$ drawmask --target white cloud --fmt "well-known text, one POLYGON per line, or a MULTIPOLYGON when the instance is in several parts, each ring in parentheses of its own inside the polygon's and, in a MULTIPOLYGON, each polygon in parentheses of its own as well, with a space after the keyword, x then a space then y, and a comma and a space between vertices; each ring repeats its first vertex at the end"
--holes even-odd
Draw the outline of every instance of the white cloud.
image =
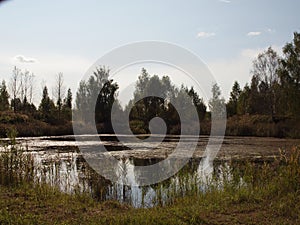
POLYGON ((14 60, 18 61, 16 62, 25 63, 35 63, 37 60, 33 58, 26 58, 26 57, 22 55, 18 55, 14 57, 14 60))
POLYGON ((219 2, 227 3, 231 3, 231 1, 229 0, 219 0, 219 2))
POLYGON ((207 38, 215 36, 216 34, 212 32, 199 32, 197 35, 198 38, 207 38))
POLYGON ((246 35, 249 36, 257 36, 261 35, 261 32, 257 31, 254 31, 250 32, 246 35))

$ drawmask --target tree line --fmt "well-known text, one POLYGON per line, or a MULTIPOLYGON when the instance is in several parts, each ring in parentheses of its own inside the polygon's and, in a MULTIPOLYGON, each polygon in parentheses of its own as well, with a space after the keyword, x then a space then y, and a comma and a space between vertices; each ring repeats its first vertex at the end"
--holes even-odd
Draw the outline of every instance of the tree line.
POLYGON ((299 118, 300 112, 300 33, 294 33, 294 38, 292 42, 286 44, 283 48, 282 57, 273 49, 270 47, 259 55, 253 62, 252 71, 251 69, 252 78, 250 84, 246 84, 244 88, 242 89, 237 81, 235 81, 230 94, 230 98, 226 105, 228 117, 236 115, 243 115, 247 114, 254 115, 269 115, 275 123, 278 118, 286 117, 287 118, 299 118))
POLYGON ((37 108, 33 103, 34 87, 34 80, 35 76, 27 70, 23 71, 16 67, 13 67, 12 74, 8 86, 5 80, 3 80, 0 86, 0 112, 10 112, 27 115, 31 118, 45 122, 54 125, 62 124, 71 121, 72 115, 72 94, 71 89, 66 90, 65 86, 63 82, 63 75, 64 74, 60 73, 56 76, 56 80, 54 90, 54 94, 55 98, 50 98, 48 91, 48 87, 46 85, 43 87, 43 91, 42 98, 37 108))
POLYGON ((50 98, 47 85, 43 87, 42 98, 37 108, 32 102, 33 92, 34 74, 14 67, 8 88, 6 81, 2 81, 0 88, 0 112, 7 111, 26 114, 31 117, 53 125, 59 125, 70 122, 72 118, 72 112, 84 123, 96 122, 99 132, 112 132, 111 118, 123 123, 124 115, 129 115, 130 127, 135 133, 149 133, 149 121, 155 117, 161 117, 166 121, 168 133, 180 133, 180 118, 173 104, 178 105, 183 108, 190 121, 191 130, 197 124, 193 123, 192 111, 187 103, 191 102, 196 111, 200 122, 210 122, 211 111, 222 116, 226 105, 227 117, 232 117, 247 115, 262 115, 269 116, 274 123, 285 118, 298 119, 300 114, 300 33, 295 33, 292 41, 284 46, 281 56, 271 47, 259 54, 253 62, 251 73, 252 78, 250 83, 241 88, 239 83, 235 80, 227 103, 222 97, 220 88, 217 83, 212 85, 212 96, 207 105, 194 88, 184 86, 176 87, 167 75, 160 78, 157 74, 152 76, 143 68, 135 86, 134 95, 123 110, 118 100, 118 84, 109 77, 110 70, 105 67, 98 67, 86 81, 81 81, 74 102, 75 107, 72 109, 73 101, 71 89, 66 90, 63 80, 63 74, 59 73, 56 78, 53 98, 50 98), (115 104, 114 110, 112 113, 112 105, 115 104), (158 92, 160 97, 156 97, 158 92))

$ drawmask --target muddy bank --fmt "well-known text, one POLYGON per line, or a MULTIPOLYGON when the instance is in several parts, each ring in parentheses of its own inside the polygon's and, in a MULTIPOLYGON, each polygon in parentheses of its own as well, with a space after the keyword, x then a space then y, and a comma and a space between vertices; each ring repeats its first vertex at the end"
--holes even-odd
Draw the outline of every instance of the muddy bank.
MULTIPOLYGON (((197 146, 193 155, 193 158, 201 158, 205 156, 204 154, 209 138, 208 136, 199 136, 201 137, 190 136, 180 137, 176 135, 170 135, 163 138, 160 134, 154 137, 149 143, 145 138, 148 136, 142 135, 138 136, 140 141, 137 143, 135 137, 123 135, 118 136, 122 139, 123 144, 113 135, 100 135, 100 137, 95 140, 95 136, 91 136, 85 135, 81 142, 76 142, 73 136, 40 137, 36 138, 18 138, 17 142, 29 151, 34 151, 48 153, 66 153, 70 152, 80 154, 80 149, 87 149, 91 147, 96 147, 100 145, 104 145, 108 153, 119 159, 122 158, 145 159, 157 159, 161 160, 171 155, 178 144, 179 140, 182 142, 182 152, 190 147, 192 143, 197 143, 197 146)), ((294 146, 300 145, 300 139, 286 139, 259 137, 225 137, 220 150, 215 160, 265 160, 272 159, 280 154, 280 150, 286 150, 294 146)))

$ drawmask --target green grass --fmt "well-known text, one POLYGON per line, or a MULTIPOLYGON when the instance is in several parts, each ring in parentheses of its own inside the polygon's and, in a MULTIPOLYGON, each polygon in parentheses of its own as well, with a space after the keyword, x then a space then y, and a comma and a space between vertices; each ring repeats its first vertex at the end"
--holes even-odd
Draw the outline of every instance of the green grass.
POLYGON ((255 191, 250 189, 241 189, 237 191, 227 190, 213 190, 201 195, 193 195, 175 198, 173 204, 163 207, 159 206, 148 209, 135 209, 127 205, 123 205, 117 202, 111 201, 100 203, 95 201, 88 196, 63 194, 55 189, 45 185, 41 185, 33 186, 29 185, 16 188, 1 187, 0 194, 0 224, 9 224, 295 224, 299 223, 299 193, 295 192, 291 192, 282 194, 278 193, 270 188, 275 184, 270 184, 270 186, 265 186, 266 190, 272 190, 269 192, 257 187, 255 191))

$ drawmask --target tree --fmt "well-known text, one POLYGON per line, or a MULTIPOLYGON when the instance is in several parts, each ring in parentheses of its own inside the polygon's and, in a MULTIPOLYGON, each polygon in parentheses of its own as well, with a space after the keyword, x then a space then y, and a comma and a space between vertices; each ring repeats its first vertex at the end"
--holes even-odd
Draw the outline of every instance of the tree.
POLYGON ((34 74, 26 70, 24 72, 19 69, 15 66, 13 69, 11 79, 10 77, 10 82, 9 87, 10 85, 11 106, 13 108, 14 112, 26 109, 30 106, 30 108, 33 108, 32 102, 33 98, 34 84, 34 74))
MULTIPOLYGON (((264 111, 269 114, 273 117, 276 112, 276 101, 277 103, 276 87, 278 84, 278 74, 277 74, 279 66, 279 57, 277 53, 270 47, 267 50, 260 54, 258 56, 253 62, 253 68, 252 73, 257 79, 259 83, 258 84, 260 95, 265 104, 264 105, 264 111)), ((259 113, 264 113, 263 111, 259 113)))
POLYGON ((69 88, 67 92, 67 96, 64 101, 64 104, 67 108, 72 109, 72 92, 70 88, 69 88))
POLYGON ((9 109, 9 96, 6 85, 5 81, 3 80, 1 85, 0 86, 0 111, 5 111, 9 109))
POLYGON ((111 110, 116 97, 116 94, 119 87, 118 87, 117 83, 114 83, 113 80, 109 80, 104 83, 104 84, 98 96, 96 103, 96 111, 95 109, 96 122, 100 123, 104 123, 108 126, 110 126, 111 120, 111 110))
POLYGON ((20 92, 21 87, 21 83, 20 81, 21 77, 21 73, 20 69, 19 69, 15 66, 12 72, 12 74, 10 82, 10 87, 12 100, 12 104, 11 105, 15 113, 17 110, 17 106, 18 101, 17 99, 20 92))
POLYGON ((204 103, 203 99, 199 97, 198 93, 195 91, 193 87, 192 86, 189 90, 188 88, 185 89, 188 95, 192 98, 194 106, 195 106, 198 114, 199 120, 202 121, 205 117, 207 107, 206 106, 204 103))
POLYGON ((48 93, 48 89, 46 85, 43 89, 43 93, 41 102, 39 106, 39 111, 41 112, 43 120, 46 122, 53 123, 55 122, 55 107, 54 103, 50 98, 48 93))
POLYGON ((70 87, 67 92, 67 95, 65 99, 64 100, 63 107, 62 105, 62 110, 65 120, 66 118, 69 122, 72 118, 72 93, 70 87))
POLYGON ((160 79, 159 76, 155 75, 151 77, 146 70, 147 69, 142 68, 141 73, 136 84, 136 88, 134 92, 134 100, 130 101, 126 108, 127 112, 131 108, 130 116, 130 120, 135 120, 139 121, 144 125, 144 129, 148 131, 148 125, 150 120, 155 117, 165 117, 162 115, 166 115, 167 106, 170 101, 175 95, 174 91, 175 89, 170 80, 169 77, 165 76, 160 79))
POLYGON ((237 104, 237 114, 240 115, 244 115, 249 113, 250 111, 250 106, 249 102, 250 100, 250 96, 251 90, 248 84, 246 84, 241 93, 239 96, 237 104))
POLYGON ((224 97, 223 99, 221 96, 221 92, 220 88, 216 82, 212 87, 212 97, 209 101, 209 107, 211 111, 213 117, 216 118, 220 119, 224 117, 226 112, 225 103, 224 97))
POLYGON ((230 94, 230 98, 228 103, 226 104, 227 114, 228 116, 232 116, 237 114, 238 110, 238 101, 240 97, 242 91, 241 91, 239 83, 236 80, 233 85, 232 90, 230 94))
POLYGON ((263 99, 259 91, 259 79, 258 77, 253 75, 251 81, 250 87, 250 91, 248 97, 248 106, 247 106, 249 114, 263 114, 263 113, 265 109, 265 104, 263 104, 263 99))
POLYGON ((76 94, 76 113, 77 117, 81 119, 82 121, 86 121, 88 120, 86 112, 88 109, 88 96, 87 85, 85 81, 81 81, 79 85, 79 87, 76 94))
POLYGON ((149 122, 155 117, 159 117, 163 119, 167 126, 167 133, 180 133, 181 122, 178 112, 178 108, 185 112, 185 118, 190 124, 191 131, 198 115, 199 120, 203 120, 206 113, 206 107, 203 101, 193 87, 190 88, 183 86, 176 88, 168 76, 164 76, 161 78, 157 75, 150 76, 144 67, 136 83, 136 88, 134 92, 134 98, 128 104, 125 109, 129 114, 130 123, 134 133, 149 133, 149 122), (196 108, 197 114, 194 113, 196 108))
POLYGON ((118 86, 112 79, 109 79, 109 70, 104 67, 98 67, 92 74, 87 81, 81 81, 78 89, 76 95, 76 116, 86 123, 91 123, 90 119, 95 118, 96 123, 103 123, 107 127, 111 127, 111 109, 114 102, 117 94, 118 86))
POLYGON ((299 117, 300 113, 300 56, 300 33, 295 32, 293 41, 290 43, 288 43, 284 46, 283 51, 284 57, 280 61, 279 75, 282 89, 283 91, 283 101, 281 101, 283 105, 280 107, 287 109, 286 115, 287 114, 299 117))
POLYGON ((134 94, 134 98, 137 99, 141 97, 142 96, 144 96, 144 93, 146 89, 146 87, 150 79, 150 75, 148 73, 145 68, 142 68, 141 74, 138 78, 138 82, 137 80, 134 94))
POLYGON ((30 71, 26 70, 23 73, 21 70, 20 77, 20 98, 24 104, 24 102, 31 103, 32 103, 34 86, 34 74, 29 72, 30 71))
POLYGON ((56 77, 56 82, 54 90, 54 96, 55 94, 57 108, 58 114, 58 119, 61 119, 61 114, 63 103, 63 99, 65 94, 65 90, 63 77, 63 73, 58 73, 56 77))

